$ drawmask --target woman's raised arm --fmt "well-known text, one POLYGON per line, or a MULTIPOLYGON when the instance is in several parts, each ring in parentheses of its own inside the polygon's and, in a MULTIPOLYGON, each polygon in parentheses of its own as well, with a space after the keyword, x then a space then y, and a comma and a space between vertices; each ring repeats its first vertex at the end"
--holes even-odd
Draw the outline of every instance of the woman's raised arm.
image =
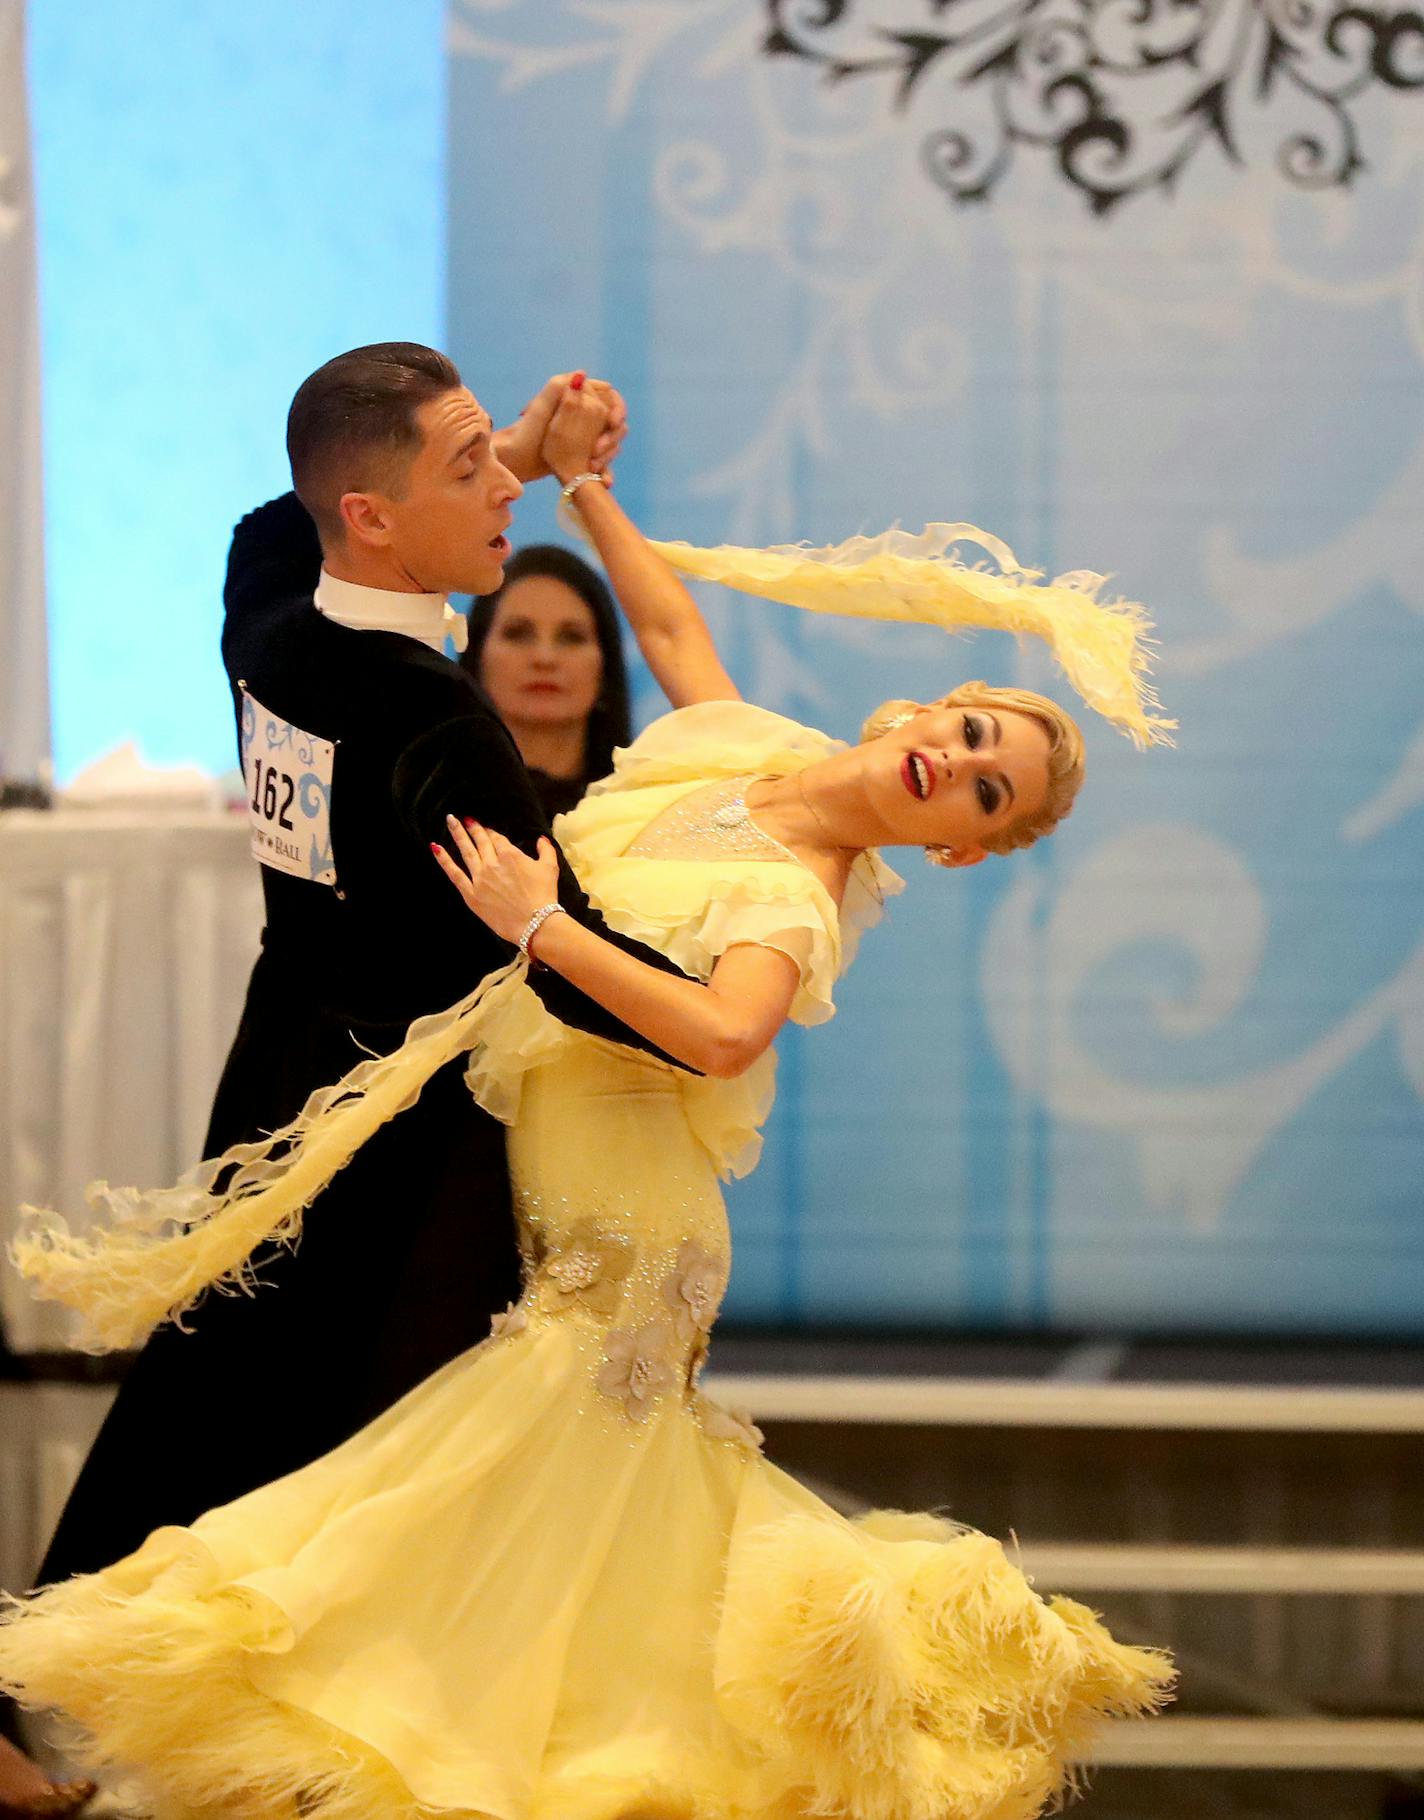
MULTIPOLYGON (((678 576, 647 542, 602 482, 590 479, 577 489, 573 502, 600 556, 614 592, 653 675, 675 708, 709 700, 740 700, 740 692, 725 669, 697 604, 678 576)), ((602 405, 571 387, 550 424, 543 447, 546 461, 564 486, 591 467, 587 452, 603 413, 602 405)))

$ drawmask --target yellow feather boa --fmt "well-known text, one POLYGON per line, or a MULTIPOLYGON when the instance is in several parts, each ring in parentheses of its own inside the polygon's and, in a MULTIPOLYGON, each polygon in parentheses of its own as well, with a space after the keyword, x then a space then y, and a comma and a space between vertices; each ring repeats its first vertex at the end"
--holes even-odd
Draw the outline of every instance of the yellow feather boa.
POLYGON ((684 542, 655 542, 652 547, 679 572, 816 613, 935 625, 951 632, 984 627, 1042 638, 1083 700, 1129 735, 1139 747, 1166 743, 1176 723, 1155 712, 1161 705, 1147 679, 1151 625, 1140 603, 1100 599, 1107 578, 1089 571, 1066 573, 1046 582, 1039 571, 1023 569, 1007 544, 970 524, 930 524, 917 536, 897 529, 820 548, 787 545, 758 549, 726 545, 703 549, 684 542), (996 563, 999 573, 961 561, 958 548, 975 544, 996 563))

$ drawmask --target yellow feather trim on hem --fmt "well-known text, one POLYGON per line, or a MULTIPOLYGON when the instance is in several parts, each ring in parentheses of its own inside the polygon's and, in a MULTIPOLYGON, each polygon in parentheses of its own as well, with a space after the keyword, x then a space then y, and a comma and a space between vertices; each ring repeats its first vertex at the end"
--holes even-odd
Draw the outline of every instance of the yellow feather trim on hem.
POLYGON ((0 1685, 31 1709, 58 1708, 81 1730, 65 1742, 77 1762, 97 1772, 121 1775, 157 1820, 251 1820, 255 1815, 292 1816, 320 1812, 324 1820, 415 1820, 424 1813, 391 1766, 377 1754, 317 1719, 259 1696, 243 1669, 248 1654, 282 1648, 284 1623, 273 1607, 229 1589, 204 1598, 193 1586, 195 1562, 185 1562, 179 1571, 161 1577, 147 1595, 127 1596, 105 1587, 110 1574, 70 1580, 21 1602, 5 1596, 5 1622, 0 1627, 0 1685))
MULTIPOLYGON (((519 961, 485 978, 460 1003, 412 1024, 402 1045, 390 1055, 361 1062, 338 1083, 314 1091, 296 1118, 265 1140, 236 1145, 188 1170, 174 1187, 143 1191, 93 1183, 85 1196, 90 1207, 114 1222, 85 1234, 74 1234, 62 1216, 51 1209, 22 1208, 27 1226, 9 1252, 37 1299, 57 1301, 80 1314, 85 1326, 75 1345, 94 1352, 132 1348, 161 1320, 179 1323, 210 1287, 221 1293, 252 1293, 258 1285, 250 1254, 267 1243, 296 1247, 304 1210, 375 1131, 414 1102, 433 1074, 520 1011, 527 967, 519 961)), ((512 1117, 518 1101, 517 1078, 489 1083, 495 1116, 512 1117)), ((472 1091, 497 1071, 481 1051, 470 1064, 472 1091)))
POLYGON ((106 1571, 2 1602, 0 1684, 31 1708, 60 1709, 82 1729, 76 1760, 137 1779, 160 1820, 314 1813, 326 1820, 484 1820, 802 1820, 831 1813, 845 1820, 1030 1820, 1073 1780, 1073 1765, 1103 1717, 1150 1712, 1165 1699, 1172 1672, 1163 1654, 1116 1644, 1090 1612, 1068 1600, 1045 1605, 991 1539, 930 1518, 881 1512, 855 1525, 826 1514, 750 1523, 734 1538, 716 1654, 717 1702, 731 1729, 726 1753, 654 1731, 546 1757, 530 1776, 496 1762, 469 1765, 468 1804, 422 1802, 381 1748, 301 1705, 262 1691, 255 1666, 300 1644, 281 1605, 254 1588, 226 1580, 201 1539, 181 1529, 158 1530, 139 1551, 106 1571))
POLYGON ((718 1762, 681 1743, 661 1754, 630 1738, 621 1775, 616 1739, 598 1751, 599 1765, 565 1762, 510 1802, 497 1765, 466 1806, 422 1803, 380 1750, 303 1708, 262 1694, 247 1672, 253 1658, 285 1651, 291 1640, 284 1614, 262 1595, 218 1582, 212 1558, 178 1531, 158 1532, 138 1555, 100 1575, 68 1581, 24 1600, 8 1599, 0 1636, 0 1684, 32 1708, 58 1708, 82 1729, 72 1746, 76 1761, 133 1785, 157 1820, 234 1820, 316 1813, 329 1820, 583 1820, 802 1820, 834 1813, 844 1820, 1032 1820, 1073 1777, 1064 1761, 1104 1714, 1148 1711, 1163 1699, 1169 1673, 1164 1657, 1114 1644, 1090 1614, 1064 1600, 1045 1608, 986 1538, 965 1532, 945 1544, 899 1543, 900 1561, 869 1568, 855 1531, 796 1516, 750 1536, 732 1598, 752 1587, 775 1605, 737 1611, 741 1624, 718 1658, 741 1677, 719 1689, 724 1711, 758 1749, 745 1762, 718 1762), (177 1556, 138 1591, 137 1567, 175 1536, 177 1556), (926 1547, 942 1558, 927 1572, 926 1547), (987 1566, 991 1583, 973 1592, 987 1566))
POLYGON ((824 548, 790 545, 758 549, 727 545, 705 549, 682 542, 657 542, 651 546, 679 572, 816 613, 936 625, 949 632, 981 628, 1035 635, 1044 641, 1083 700, 1129 735, 1136 745, 1168 744, 1176 723, 1157 712, 1161 704, 1147 679, 1151 624, 1141 603, 1100 598, 1108 578, 1090 571, 1076 571, 1045 581, 1041 572, 1023 568, 1007 544, 971 524, 929 524, 917 535, 894 528, 874 537, 857 536, 824 548), (998 565, 999 573, 966 565, 956 553, 965 544, 977 545, 998 565))
POLYGON ((769 1786, 761 1763, 721 1761, 684 1739, 608 1740, 593 1756, 552 1765, 528 1787, 511 1783, 492 1765, 486 1786, 470 1787, 470 1805, 422 1802, 382 1751, 303 1708, 263 1694, 247 1671, 254 1658, 283 1652, 290 1640, 282 1612, 260 1595, 218 1583, 213 1560, 180 1531, 157 1532, 138 1554, 99 1575, 72 1580, 20 1601, 0 1595, 0 1685, 33 1710, 60 1710, 71 1724, 65 1744, 74 1761, 122 1787, 155 1820, 298 1820, 588 1820, 810 1820, 800 1789, 769 1786), (138 1567, 172 1537, 179 1555, 140 1591, 138 1567))
POLYGON ((1152 1713, 1165 1701, 1174 1674, 1165 1654, 1118 1644, 1090 1611, 1068 1600, 1042 1601, 993 1539, 933 1518, 878 1513, 855 1525, 796 1515, 749 1530, 733 1550, 717 1657, 718 1694, 728 1719, 760 1745, 773 1773, 805 1782, 809 1812, 855 1816, 855 1820, 1031 1820, 1055 1794, 1074 1784, 1073 1765, 1104 1718, 1152 1713))

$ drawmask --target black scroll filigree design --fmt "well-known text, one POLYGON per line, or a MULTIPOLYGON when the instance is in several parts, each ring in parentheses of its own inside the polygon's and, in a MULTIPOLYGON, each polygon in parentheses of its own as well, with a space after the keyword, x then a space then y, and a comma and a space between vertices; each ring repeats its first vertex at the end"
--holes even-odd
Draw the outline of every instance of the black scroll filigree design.
POLYGON ((1149 188, 1169 192, 1202 148, 1214 145, 1233 165, 1248 166, 1263 145, 1289 183, 1308 190, 1348 185, 1366 166, 1353 106, 1373 83, 1398 91, 1424 87, 1424 14, 1412 7, 1317 0, 767 0, 766 54, 807 59, 832 83, 873 76, 887 79, 895 108, 909 115, 940 117, 922 138, 921 161, 932 180, 958 202, 980 201, 991 194, 1023 145, 1051 153, 1063 175, 1100 215, 1149 188))

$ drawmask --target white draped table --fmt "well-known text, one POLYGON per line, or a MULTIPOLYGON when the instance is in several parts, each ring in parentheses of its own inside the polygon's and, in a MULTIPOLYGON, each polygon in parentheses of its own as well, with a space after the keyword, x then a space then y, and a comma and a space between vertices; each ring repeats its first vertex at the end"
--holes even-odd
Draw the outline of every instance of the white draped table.
MULTIPOLYGON (((0 814, 0 1238, 9 1244, 22 1202, 59 1206, 77 1225, 87 1216, 81 1193, 91 1179, 149 1186, 169 1182, 198 1159, 211 1099, 239 1014, 262 923, 260 880, 242 817, 219 814, 11 811, 0 814)), ((58 1350, 65 1344, 67 1317, 54 1306, 33 1303, 9 1265, 0 1267, 0 1310, 6 1339, 14 1351, 58 1350)))

